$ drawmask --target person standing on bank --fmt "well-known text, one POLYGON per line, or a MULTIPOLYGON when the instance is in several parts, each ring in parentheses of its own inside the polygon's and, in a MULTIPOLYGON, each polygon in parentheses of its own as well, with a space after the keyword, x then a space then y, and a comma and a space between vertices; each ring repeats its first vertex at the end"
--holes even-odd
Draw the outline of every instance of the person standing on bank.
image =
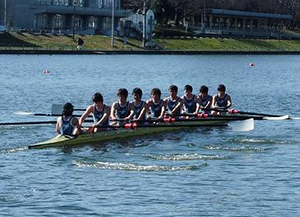
POLYGON ((77 50, 82 50, 82 48, 84 44, 84 42, 82 38, 80 37, 79 36, 77 43, 77 50))
POLYGON ((73 112, 74 108, 72 104, 70 103, 66 103, 63 107, 62 116, 58 117, 56 126, 56 130, 58 134, 65 135, 76 135, 80 134, 81 130, 78 119, 77 118, 73 116, 73 112))
POLYGON ((100 126, 108 126, 109 124, 110 107, 104 104, 103 101, 103 97, 101 93, 97 92, 93 95, 92 100, 95 103, 92 105, 88 106, 86 110, 82 115, 80 118, 79 123, 81 126, 85 120, 88 116, 88 115, 92 114, 94 123, 92 124, 94 125, 90 126, 88 132, 92 133, 93 132, 97 132, 101 129, 97 127, 100 126))

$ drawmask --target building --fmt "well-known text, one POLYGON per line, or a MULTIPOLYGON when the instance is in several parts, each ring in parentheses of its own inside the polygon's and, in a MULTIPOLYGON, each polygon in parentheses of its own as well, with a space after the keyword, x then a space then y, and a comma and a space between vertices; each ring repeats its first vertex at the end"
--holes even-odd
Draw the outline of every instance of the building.
MULTIPOLYGON (((10 29, 17 30, 24 29, 36 32, 44 31, 48 32, 65 34, 65 33, 96 34, 111 34, 112 16, 112 0, 7 0, 7 24, 10 29)), ((114 0, 115 4, 115 22, 114 27, 117 28, 120 17, 125 17, 125 11, 121 7, 121 0, 114 0)), ((0 13, 3 14, 3 8, 2 6, 0 13)))
POLYGON ((284 31, 291 22, 293 18, 292 15, 276 14, 264 13, 250 12, 229 10, 215 9, 206 9, 200 11, 193 17, 190 23, 189 27, 193 29, 196 34, 203 35, 207 35, 227 37, 245 37, 270 38, 274 38, 291 37, 288 35, 284 34, 284 31))
MULTIPOLYGON (((138 13, 139 12, 132 14, 132 12, 129 16, 120 19, 120 29, 122 29, 122 35, 129 37, 133 37, 138 36, 141 38, 143 34, 144 22, 144 17, 143 13, 138 13)), ((155 26, 155 15, 153 11, 151 10, 147 10, 145 19, 146 23, 145 22, 146 32, 146 36, 147 40, 151 40, 151 36, 155 26)))

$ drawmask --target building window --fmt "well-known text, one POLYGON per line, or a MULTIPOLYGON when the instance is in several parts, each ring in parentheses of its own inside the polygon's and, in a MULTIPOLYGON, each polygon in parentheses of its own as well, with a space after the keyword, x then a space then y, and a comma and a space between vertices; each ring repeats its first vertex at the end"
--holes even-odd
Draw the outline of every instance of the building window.
POLYGON ((99 8, 103 8, 103 0, 98 0, 98 6, 99 8))
POLYGON ((36 29, 42 29, 46 28, 46 24, 47 16, 46 14, 38 14, 40 15, 36 15, 35 20, 36 25, 36 29))
POLYGON ((84 4, 84 0, 73 0, 73 5, 75 5, 77 7, 84 7, 85 5, 84 4))
POLYGON ((61 5, 65 6, 68 5, 68 0, 53 0, 53 5, 61 5))
POLYGON ((88 23, 88 29, 97 29, 98 25, 97 27, 98 19, 96 17, 92 16, 90 18, 89 16, 88 23))

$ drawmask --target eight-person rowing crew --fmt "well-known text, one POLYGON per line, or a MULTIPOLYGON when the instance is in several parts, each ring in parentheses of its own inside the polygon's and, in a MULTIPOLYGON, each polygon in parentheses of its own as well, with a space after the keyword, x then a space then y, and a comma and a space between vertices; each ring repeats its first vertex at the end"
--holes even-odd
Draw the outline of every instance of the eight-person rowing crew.
POLYGON ((153 88, 151 91, 151 98, 146 101, 142 101, 142 91, 139 87, 132 90, 133 101, 131 102, 127 101, 128 93, 127 89, 122 88, 117 91, 118 100, 110 106, 104 104, 103 96, 98 92, 93 95, 92 99, 94 103, 88 107, 79 119, 73 116, 73 105, 70 103, 66 103, 63 108, 62 115, 58 118, 56 128, 58 134, 69 135, 79 134, 83 132, 89 132, 90 133, 99 131, 101 126, 116 125, 120 125, 129 120, 141 121, 151 119, 157 120, 162 119, 166 116, 179 116, 184 113, 194 114, 201 113, 212 113, 217 114, 217 111, 211 109, 226 109, 232 106, 232 101, 230 95, 226 93, 226 88, 222 83, 218 87, 218 93, 212 97, 208 93, 209 88, 205 86, 201 86, 199 95, 193 94, 193 89, 191 85, 186 85, 184 88, 184 95, 181 97, 178 96, 178 87, 174 85, 169 86, 169 97, 161 100, 161 91, 157 88, 153 88), (93 123, 87 131, 82 129, 82 125, 89 115, 93 115, 93 123))

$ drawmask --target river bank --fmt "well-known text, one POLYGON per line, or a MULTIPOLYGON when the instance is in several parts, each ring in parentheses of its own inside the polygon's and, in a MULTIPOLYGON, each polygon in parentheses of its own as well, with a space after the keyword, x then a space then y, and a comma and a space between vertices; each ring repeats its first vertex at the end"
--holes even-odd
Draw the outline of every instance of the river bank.
POLYGON ((111 40, 108 36, 93 35, 95 36, 81 35, 75 35, 74 39, 69 36, 47 34, 45 35, 39 35, 27 33, 7 33, 3 34, 0 34, 0 53, 3 54, 228 54, 300 54, 300 40, 280 40, 258 39, 233 39, 211 38, 199 38, 193 37, 179 38, 174 38, 154 39, 159 48, 154 50, 145 50, 142 46, 142 42, 135 39, 124 40, 124 38, 116 37, 113 49, 111 46, 111 40), (77 40, 80 36, 85 42, 82 51, 76 51, 77 40))

